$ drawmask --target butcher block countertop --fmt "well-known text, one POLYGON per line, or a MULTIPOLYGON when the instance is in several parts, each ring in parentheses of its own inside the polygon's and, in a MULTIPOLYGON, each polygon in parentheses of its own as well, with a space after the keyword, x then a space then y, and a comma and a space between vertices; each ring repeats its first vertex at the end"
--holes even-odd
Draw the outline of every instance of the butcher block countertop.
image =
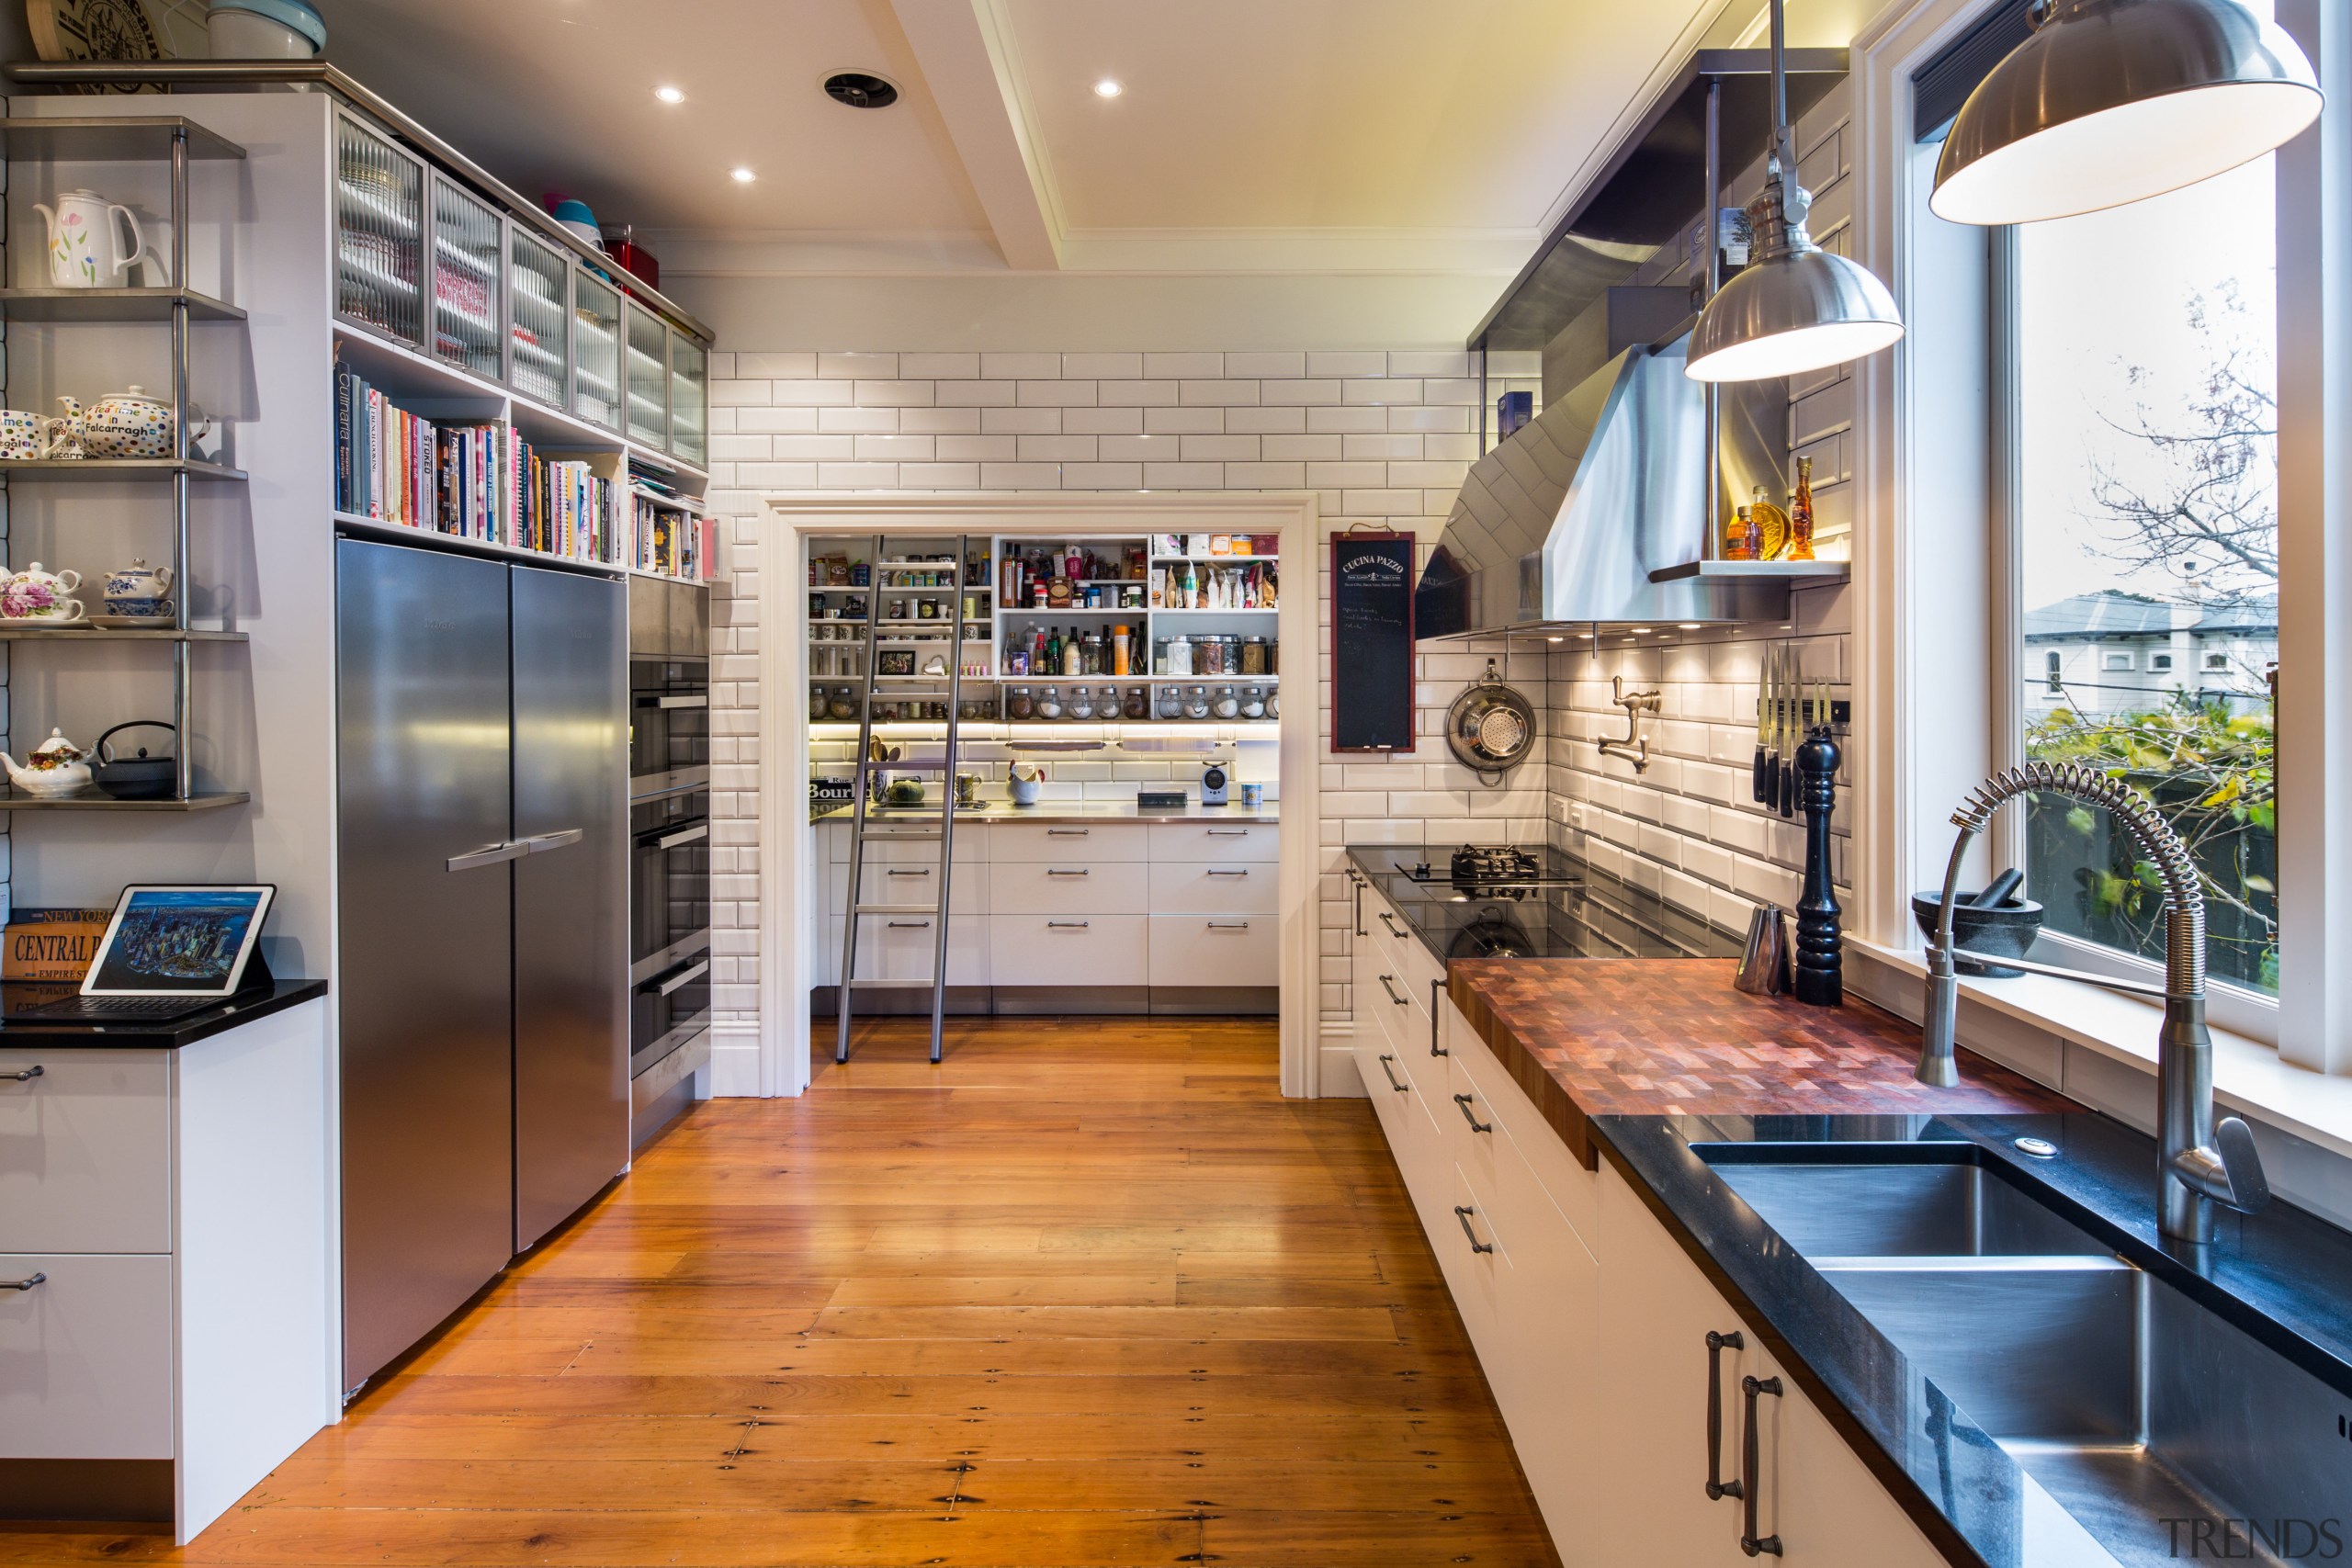
POLYGON ((1447 969, 1448 996, 1588 1169, 1598 1164, 1589 1118, 1611 1115, 1804 1115, 2041 1112, 2079 1109, 2073 1102, 2005 1068, 1961 1051, 1962 1084, 1947 1090, 1921 1084, 1912 1077, 1921 1040, 1917 1029, 1882 1010, 1851 998, 1831 1010, 1734 989, 1735 961, 1720 959, 1569 959, 1454 960, 1447 969))

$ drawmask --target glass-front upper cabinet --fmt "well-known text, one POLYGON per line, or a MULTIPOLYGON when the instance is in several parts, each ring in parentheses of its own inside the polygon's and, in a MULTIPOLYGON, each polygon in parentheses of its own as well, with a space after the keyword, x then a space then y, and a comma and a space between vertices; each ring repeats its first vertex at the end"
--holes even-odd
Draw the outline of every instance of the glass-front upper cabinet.
POLYGON ((570 315, 571 265, 560 252, 526 233, 518 224, 509 231, 509 384, 516 392, 556 409, 565 408, 566 323, 570 315))
POLYGON ((680 333, 673 333, 671 346, 671 451, 678 457, 699 468, 707 465, 707 356, 700 344, 680 333))
POLYGON ((421 282, 424 226, 422 165, 351 119, 338 116, 336 126, 335 195, 335 240, 337 261, 337 313, 345 319, 421 348, 424 333, 421 282))
POLYGON ((496 210, 437 174, 434 175, 433 268, 434 354, 437 358, 491 381, 502 380, 503 368, 499 321, 503 223, 496 210))
POLYGON ((656 449, 666 446, 668 421, 668 328, 660 318, 632 300, 626 304, 628 438, 656 449))
POLYGON ((622 426, 621 395, 622 299, 616 289, 583 270, 573 271, 572 351, 572 412, 580 417, 617 432, 622 426))

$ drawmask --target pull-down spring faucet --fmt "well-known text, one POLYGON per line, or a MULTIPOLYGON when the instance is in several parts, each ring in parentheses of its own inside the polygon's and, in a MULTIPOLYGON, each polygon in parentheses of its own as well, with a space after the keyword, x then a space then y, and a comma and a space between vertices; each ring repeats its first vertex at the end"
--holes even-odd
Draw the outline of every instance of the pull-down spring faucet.
POLYGON ((1954 1053, 1958 991, 1952 931, 1957 884, 1965 852, 2000 805, 2028 792, 2064 794, 2108 808, 2159 871, 2165 887, 2165 979, 2161 987, 2005 957, 2001 964, 2135 993, 2162 996, 2165 1006, 2158 1043, 2159 1144, 2158 1209, 2160 1231, 2167 1237, 2203 1245, 2213 1240, 2215 1201, 2249 1213, 2265 1205, 2270 1194, 2250 1129, 2235 1115, 2214 1121, 2211 1039, 2205 1021, 2205 901, 2188 850, 2143 794, 2089 767, 2034 761, 2006 771, 1977 787, 1951 819, 1959 831, 1947 869, 1934 943, 1929 953, 1925 1037, 1916 1077, 1932 1086, 1950 1087, 1959 1082, 1954 1053))

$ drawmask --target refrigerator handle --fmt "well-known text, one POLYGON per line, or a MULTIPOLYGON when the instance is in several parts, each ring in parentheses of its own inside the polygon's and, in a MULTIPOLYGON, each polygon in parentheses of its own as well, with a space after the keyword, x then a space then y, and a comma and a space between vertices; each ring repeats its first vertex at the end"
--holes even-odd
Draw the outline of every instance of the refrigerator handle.
POLYGON ((555 850, 582 841, 585 829, 572 829, 534 836, 519 840, 519 847, 524 853, 535 854, 555 850))
POLYGON ((524 842, 505 842, 448 858, 446 863, 446 870, 455 872, 504 863, 522 858, 530 852, 524 842))

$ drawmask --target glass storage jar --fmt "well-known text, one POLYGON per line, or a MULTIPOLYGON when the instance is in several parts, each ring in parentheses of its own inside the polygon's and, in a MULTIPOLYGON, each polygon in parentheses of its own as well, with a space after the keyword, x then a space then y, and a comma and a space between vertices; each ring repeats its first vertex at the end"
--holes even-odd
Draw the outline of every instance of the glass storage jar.
POLYGON ((1060 719, 1063 716, 1064 710, 1060 694, 1055 686, 1046 686, 1039 694, 1036 703, 1036 716, 1045 719, 1060 719))
POLYGON ((1254 720, 1263 718, 1266 713, 1266 702, 1263 689, 1255 685, 1243 688, 1240 700, 1240 715, 1243 718, 1254 720))
POLYGON ((1082 685, 1072 687, 1066 705, 1067 717, 1075 720, 1091 719, 1095 714, 1093 692, 1082 685))
POLYGON ((1241 646, 1241 665, 1238 672, 1247 675, 1261 675, 1268 672, 1266 639, 1259 635, 1246 637, 1241 646))
POLYGON ((1192 641, 1182 635, 1170 638, 1167 647, 1167 673, 1172 676, 1187 676, 1193 673, 1193 653, 1192 641))
POLYGON ((1123 714, 1125 718, 1132 720, 1141 720, 1150 716, 1150 705, 1147 689, 1142 687, 1130 687, 1125 694, 1123 714))
POLYGON ((1012 688, 1008 702, 1008 714, 1011 718, 1023 720, 1034 717, 1035 714, 1035 704, 1030 689, 1024 686, 1012 688))
POLYGON ((1196 685, 1187 689, 1183 707, 1183 715, 1186 718, 1198 719, 1206 718, 1210 713, 1210 701, 1206 687, 1196 685))
POLYGON ((1241 709, 1240 701, 1235 688, 1229 685, 1216 687, 1211 705, 1212 715, 1220 719, 1232 719, 1239 716, 1241 709))
POLYGON ((1279 688, 1274 688, 1268 691, 1266 713, 1267 718, 1279 718, 1279 688))
POLYGON ((1119 718, 1122 713, 1122 704, 1118 689, 1113 686, 1105 685, 1099 690, 1096 705, 1096 716, 1101 719, 1108 720, 1119 718))
POLYGON ((833 720, 844 721, 855 718, 857 711, 856 702, 851 688, 847 686, 836 687, 828 708, 829 715, 833 720))
POLYGON ((1161 719, 1174 719, 1180 717, 1182 713, 1182 701, 1180 690, 1173 686, 1163 686, 1159 688, 1155 710, 1156 716, 1161 719))

